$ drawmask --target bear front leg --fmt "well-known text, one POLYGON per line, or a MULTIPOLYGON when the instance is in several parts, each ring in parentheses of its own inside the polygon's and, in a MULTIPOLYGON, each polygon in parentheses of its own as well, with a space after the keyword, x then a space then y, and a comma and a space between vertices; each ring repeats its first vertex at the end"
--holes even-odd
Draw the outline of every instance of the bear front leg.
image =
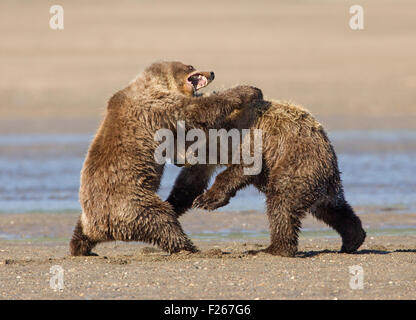
POLYGON ((180 173, 176 179, 173 189, 171 191, 169 196, 166 201, 172 205, 173 209, 178 217, 185 213, 189 209, 190 209, 195 198, 204 192, 214 171, 215 171, 216 165, 193 165, 195 166, 182 168, 180 173))
POLYGON ((181 100, 169 107, 170 109, 164 111, 176 116, 176 120, 184 120, 190 127, 204 129, 219 128, 227 116, 233 111, 255 103, 262 100, 263 96, 261 90, 257 88, 249 86, 239 86, 205 97, 181 97, 181 100), (182 107, 178 109, 177 105, 181 105, 182 107))
POLYGON ((265 249, 263 251, 270 254, 288 257, 294 257, 298 248, 298 235, 301 225, 301 218, 305 215, 305 211, 299 208, 296 202, 289 197, 281 196, 277 193, 267 193, 267 213, 270 226, 270 230, 271 244, 265 249))
POLYGON ((234 165, 229 167, 217 176, 213 185, 210 189, 203 194, 199 196, 195 199, 193 203, 193 207, 195 207, 211 211, 223 206, 228 205, 230 198, 234 197, 238 190, 239 190, 251 183, 253 176, 248 175, 244 175, 243 166, 241 165, 234 165))

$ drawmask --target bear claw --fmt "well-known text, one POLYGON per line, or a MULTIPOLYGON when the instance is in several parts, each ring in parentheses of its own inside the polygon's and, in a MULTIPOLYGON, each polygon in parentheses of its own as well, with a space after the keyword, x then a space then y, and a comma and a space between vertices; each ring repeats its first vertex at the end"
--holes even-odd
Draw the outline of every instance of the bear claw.
POLYGON ((194 208, 198 208, 210 211, 212 211, 216 209, 226 205, 229 201, 230 200, 226 198, 224 199, 211 197, 208 193, 204 193, 196 198, 193 202, 193 206, 194 208))

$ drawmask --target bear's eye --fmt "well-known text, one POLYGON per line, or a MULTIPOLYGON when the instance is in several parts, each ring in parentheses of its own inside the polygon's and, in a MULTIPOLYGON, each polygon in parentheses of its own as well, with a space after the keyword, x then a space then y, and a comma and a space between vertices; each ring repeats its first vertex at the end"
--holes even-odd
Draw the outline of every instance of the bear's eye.
POLYGON ((195 70, 193 66, 189 65, 188 67, 187 65, 188 70, 190 71, 194 71, 195 70))

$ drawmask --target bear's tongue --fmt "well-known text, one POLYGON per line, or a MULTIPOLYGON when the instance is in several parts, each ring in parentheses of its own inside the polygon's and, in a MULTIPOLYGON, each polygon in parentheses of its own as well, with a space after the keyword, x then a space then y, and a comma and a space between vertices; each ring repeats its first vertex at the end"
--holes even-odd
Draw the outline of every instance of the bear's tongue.
POLYGON ((188 81, 190 81, 196 90, 201 89, 199 88, 205 87, 208 83, 208 81, 206 77, 200 74, 196 74, 192 76, 191 76, 188 81))
POLYGON ((206 86, 207 85, 207 81, 206 77, 202 76, 203 75, 198 75, 198 80, 197 84, 196 89, 199 89, 206 86))

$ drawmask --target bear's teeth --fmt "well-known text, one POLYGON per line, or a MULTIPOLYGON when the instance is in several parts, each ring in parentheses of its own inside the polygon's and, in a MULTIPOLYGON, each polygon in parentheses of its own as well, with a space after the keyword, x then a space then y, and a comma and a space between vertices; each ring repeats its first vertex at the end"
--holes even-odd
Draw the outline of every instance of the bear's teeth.
POLYGON ((206 77, 205 77, 201 75, 199 75, 198 78, 199 79, 197 87, 198 89, 203 87, 207 85, 207 81, 206 77))

